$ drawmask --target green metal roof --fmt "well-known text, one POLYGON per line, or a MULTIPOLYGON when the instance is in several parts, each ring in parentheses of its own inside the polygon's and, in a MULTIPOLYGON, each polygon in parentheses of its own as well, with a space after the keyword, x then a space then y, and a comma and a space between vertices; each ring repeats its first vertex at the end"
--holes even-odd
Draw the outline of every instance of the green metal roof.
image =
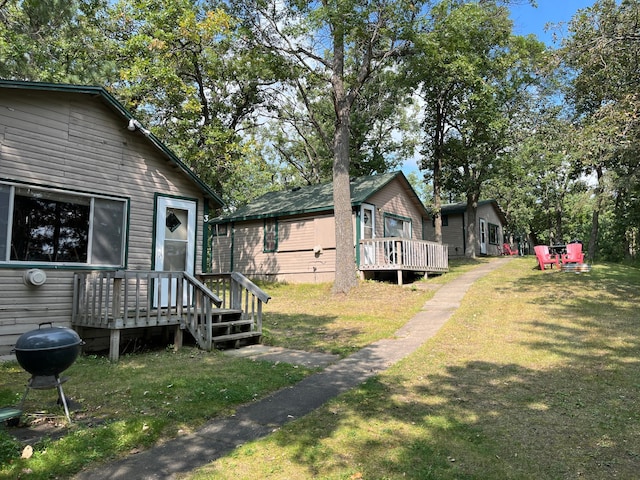
MULTIPOLYGON (((441 214, 446 214, 465 213, 467 206, 466 202, 459 202, 455 203, 446 204, 441 206, 441 214)), ((478 202, 478 207, 489 204, 493 206, 500 218, 504 225, 506 223, 506 219, 496 200, 492 199, 487 200, 482 200, 478 202)))
MULTIPOLYGON (((221 216, 214 219, 210 223, 221 223, 306 214, 333 210, 333 183, 324 183, 280 191, 270 192, 256 199, 247 205, 230 214, 221 216)), ((384 174, 359 177, 351 181, 351 194, 352 206, 359 206, 390 182, 397 178, 402 182, 405 189, 422 212, 424 216, 429 217, 426 209, 402 172, 398 171, 384 174)))
MULTIPOLYGON (((0 88, 11 88, 27 90, 52 91, 89 95, 98 98, 102 101, 115 112, 125 119, 127 123, 131 120, 137 121, 129 111, 108 92, 105 88, 98 86, 47 83, 39 82, 32 82, 0 79, 0 88)), ((205 196, 209 197, 220 206, 224 205, 223 200, 182 161, 165 145, 147 129, 142 128, 138 122, 139 130, 152 144, 160 153, 177 166, 181 170, 198 186, 205 196)))

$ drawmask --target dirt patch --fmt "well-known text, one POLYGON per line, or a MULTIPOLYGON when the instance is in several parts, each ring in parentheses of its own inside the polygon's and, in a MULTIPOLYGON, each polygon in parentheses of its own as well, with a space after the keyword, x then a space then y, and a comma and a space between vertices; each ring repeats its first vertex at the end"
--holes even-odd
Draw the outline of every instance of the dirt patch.
POLYGON ((24 412, 20 418, 8 421, 5 427, 6 432, 19 442, 25 445, 32 445, 37 443, 46 438, 55 440, 63 437, 73 431, 77 425, 92 426, 97 425, 104 422, 104 419, 92 417, 83 411, 82 405, 67 397, 66 399, 69 409, 72 414, 72 422, 70 425, 64 414, 50 413, 57 408, 51 404, 51 411, 35 412, 24 412))

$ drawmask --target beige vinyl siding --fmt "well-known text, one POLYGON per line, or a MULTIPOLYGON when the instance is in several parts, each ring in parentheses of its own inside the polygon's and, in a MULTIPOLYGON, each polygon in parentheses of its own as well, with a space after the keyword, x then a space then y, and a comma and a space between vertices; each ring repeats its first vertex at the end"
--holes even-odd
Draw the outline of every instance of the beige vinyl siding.
MULTIPOLYGON (((196 200, 198 205, 195 269, 201 272, 201 264, 204 202, 197 186, 146 140, 140 131, 130 132, 123 118, 113 112, 99 100, 91 101, 89 96, 63 93, 0 89, 0 178, 25 182, 36 185, 126 198, 130 199, 128 253, 128 269, 152 269, 154 204, 156 194, 169 195, 196 200)), ((19 334, 37 327, 40 322, 53 321, 62 327, 70 324, 73 270, 59 270, 44 268, 48 278, 46 283, 39 287, 26 286, 22 280, 25 269, 9 267, 0 267, 0 283, 3 293, 0 303, 0 356, 7 355, 19 334)))
POLYGON ((308 282, 333 281, 335 266, 335 233, 334 218, 332 214, 315 217, 311 216, 300 218, 278 219, 278 248, 276 252, 263 252, 264 220, 241 222, 233 226, 233 235, 229 231, 227 237, 213 238, 212 272, 227 271, 231 262, 230 245, 233 237, 233 270, 241 272, 249 277, 275 281, 308 282), (322 251, 314 252, 315 247, 319 247, 322 251))
POLYGON ((421 212, 409 197, 398 179, 394 180, 370 197, 366 202, 375 206, 376 210, 376 220, 375 231, 376 237, 381 238, 384 236, 384 217, 385 213, 399 216, 411 219, 412 227, 412 239, 423 240, 423 221, 421 212))
MULTIPOLYGON (((228 271, 233 256, 233 270, 240 271, 249 277, 301 283, 334 281, 335 272, 335 220, 332 212, 322 214, 298 216, 278 219, 278 247, 276 252, 263 252, 264 228, 264 220, 237 222, 233 228, 233 234, 229 225, 227 236, 214 238, 213 245, 212 271, 228 271), (233 254, 229 251, 233 243, 233 254)), ((380 238, 384 236, 384 214, 391 214, 412 220, 412 239, 422 240, 423 224, 423 211, 412 201, 398 178, 393 181, 367 199, 366 203, 374 206, 376 213, 376 236, 380 238)), ((354 232, 354 246, 360 224, 354 214, 353 218, 354 232)))
POLYGON ((72 294, 71 290, 72 282, 70 273, 66 271, 46 270, 47 280, 45 284, 38 287, 26 286, 23 280, 24 270, 0 269, 0 290, 2 294, 0 301, 0 357, 8 355, 19 336, 29 330, 37 328, 40 323, 51 322, 56 326, 69 326, 70 320, 70 309, 72 294))
MULTIPOLYGON (((211 255, 211 264, 209 270, 214 273, 228 273, 232 271, 231 263, 232 255, 232 236, 231 232, 232 228, 232 224, 227 224, 226 227, 227 231, 225 235, 212 236, 211 255)), ((213 225, 212 229, 216 227, 213 225)))

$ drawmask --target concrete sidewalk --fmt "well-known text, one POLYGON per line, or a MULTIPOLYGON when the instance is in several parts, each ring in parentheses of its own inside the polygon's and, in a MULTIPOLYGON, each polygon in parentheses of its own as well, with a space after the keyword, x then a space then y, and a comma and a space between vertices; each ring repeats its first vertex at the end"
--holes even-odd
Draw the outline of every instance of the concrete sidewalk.
POLYGON ((175 474, 191 471, 229 453, 238 446, 265 436, 292 420, 302 417, 336 396, 357 386, 412 353, 439 330, 459 305, 465 294, 474 281, 504 264, 510 259, 505 257, 483 264, 439 288, 432 299, 425 303, 421 311, 399 330, 394 338, 378 341, 342 360, 331 356, 307 354, 268 347, 257 347, 249 350, 241 349, 234 354, 274 361, 282 361, 324 367, 322 371, 307 378, 292 387, 281 390, 259 401, 240 407, 234 416, 213 420, 196 433, 179 437, 162 445, 93 470, 81 472, 75 480, 156 479, 172 479, 175 474))

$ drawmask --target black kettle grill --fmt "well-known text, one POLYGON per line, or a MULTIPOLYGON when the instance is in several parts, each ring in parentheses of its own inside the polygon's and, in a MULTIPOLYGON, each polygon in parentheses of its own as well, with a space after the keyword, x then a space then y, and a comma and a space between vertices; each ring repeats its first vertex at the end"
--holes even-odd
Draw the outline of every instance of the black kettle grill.
POLYGON ((54 327, 51 322, 40 323, 38 328, 22 334, 18 339, 13 350, 21 367, 32 375, 29 381, 20 405, 22 406, 30 388, 38 389, 57 388, 60 400, 63 405, 67 419, 71 422, 67 403, 61 385, 68 379, 60 378, 60 374, 72 365, 77 358, 84 343, 74 330, 64 327, 54 327), (50 327, 42 328, 44 324, 50 327))

